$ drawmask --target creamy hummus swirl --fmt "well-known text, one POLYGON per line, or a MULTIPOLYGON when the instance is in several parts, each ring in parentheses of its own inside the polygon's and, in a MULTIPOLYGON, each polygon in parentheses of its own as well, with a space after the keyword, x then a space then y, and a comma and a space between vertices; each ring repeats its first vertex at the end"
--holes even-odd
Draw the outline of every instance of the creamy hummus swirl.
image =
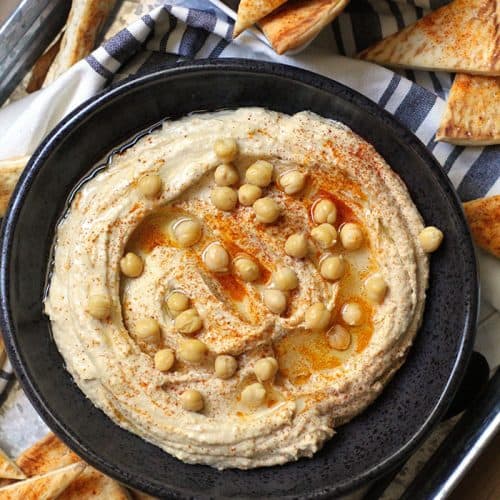
MULTIPOLYGON (((176 121, 166 121, 160 129, 140 139, 135 145, 113 156, 110 165, 87 181, 73 199, 69 211, 58 228, 53 271, 44 309, 50 318, 55 341, 75 381, 92 402, 120 425, 186 462, 207 464, 219 468, 248 468, 280 464, 315 453, 334 432, 334 428, 352 418, 372 402, 404 360, 422 318, 428 275, 428 260, 417 241, 424 224, 405 187, 375 149, 343 125, 305 111, 291 116, 256 108, 195 115, 176 121), (246 167, 259 158, 272 162, 276 176, 295 168, 307 175, 307 187, 298 195, 286 195, 276 183, 264 190, 282 207, 282 217, 274 224, 258 224, 252 207, 238 206, 234 211, 220 212, 210 201, 214 170, 220 163, 212 149, 218 137, 235 138, 240 152, 236 164, 242 180, 246 167), (285 254, 284 245, 288 235, 313 228, 310 212, 315 199, 327 196, 335 201, 338 211, 336 226, 355 221, 363 230, 365 242, 361 250, 343 253, 348 265, 345 277, 332 283, 322 278, 318 269, 322 252, 316 248, 309 259, 295 259, 285 254), (204 322, 196 337, 208 346, 208 355, 200 365, 178 362, 170 372, 156 370, 153 357, 158 347, 177 349, 184 336, 177 331, 164 306, 171 291, 179 290, 188 296, 204 322), (341 305, 354 301, 362 308, 363 324, 348 328, 353 341, 345 352, 330 348, 325 332, 308 331, 304 324, 305 311, 313 304, 321 301, 332 313, 335 323, 341 323, 341 305), (231 273, 211 273, 203 263, 203 252, 213 241, 222 244, 232 258, 245 254, 260 264, 261 279, 247 284, 231 273), (300 286, 291 292, 285 315, 272 314, 263 304, 262 293, 274 271, 284 265, 295 270, 300 286), (266 383, 266 403, 255 409, 246 408, 241 401, 241 390, 256 380, 253 369, 257 360, 267 356, 277 357, 280 369, 274 381, 266 383), (202 239, 192 247, 181 248, 168 236, 173 223, 184 217, 197 218, 202 224, 202 239), (137 322, 143 317, 154 318, 161 327, 161 346, 145 344, 133 334, 137 322), (377 271, 389 286, 385 300, 377 305, 364 296, 363 281, 377 271), (111 315, 103 321, 89 315, 88 296, 96 290, 112 299, 111 315), (214 377, 214 358, 220 354, 230 354, 239 360, 236 375, 226 380, 214 377), (120 273, 120 260, 128 250, 142 257, 145 271, 137 278, 127 278, 120 273), (136 189, 144 174, 160 175, 163 186, 160 196, 149 200, 136 189), (202 413, 185 411, 178 398, 186 388, 202 392, 205 403, 202 413)), ((338 243, 331 252, 342 252, 338 243)))

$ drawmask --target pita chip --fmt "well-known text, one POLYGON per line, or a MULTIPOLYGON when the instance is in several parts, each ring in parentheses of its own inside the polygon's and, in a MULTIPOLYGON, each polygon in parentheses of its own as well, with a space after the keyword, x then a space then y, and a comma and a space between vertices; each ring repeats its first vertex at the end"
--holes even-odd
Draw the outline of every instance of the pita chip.
POLYGON ((157 500, 157 497, 150 496, 149 494, 142 492, 138 490, 133 489, 132 491, 133 499, 138 500, 157 500))
POLYGON ((286 0, 241 0, 238 7, 237 17, 233 31, 233 38, 237 37, 242 32, 260 20, 286 2, 286 0))
POLYGON ((0 333, 0 364, 3 364, 5 360, 6 356, 5 347, 1 332, 0 333))
POLYGON ((29 157, 21 157, 7 160, 0 160, 0 217, 4 217, 10 197, 21 174, 29 159, 29 157))
MULTIPOLYGON (((100 32, 115 5, 117 0, 73 0, 62 40, 56 40, 48 50, 40 57, 33 70, 28 87, 29 92, 49 84, 70 67, 93 50, 100 32)), ((29 157, 0 160, 0 217, 4 216, 13 189, 29 157)))
POLYGON ((125 488, 121 486, 118 482, 87 465, 87 468, 74 480, 68 486, 56 500, 95 500, 99 499, 106 500, 130 500, 131 497, 125 488))
POLYGON ((350 0, 290 0, 280 8, 260 21, 259 25, 277 53, 281 54, 285 52, 296 48, 306 43, 317 35, 324 27, 332 22, 345 8, 350 0))
POLYGON ((500 259, 500 195, 490 197, 482 198, 463 203, 465 212, 474 240, 478 246, 500 259))
POLYGON ((32 446, 26 450, 17 458, 16 463, 28 477, 45 474, 48 472, 76 463, 81 462, 81 459, 74 453, 60 440, 54 434, 50 433, 32 446))
MULTIPOLYGON (((39 475, 74 463, 78 463, 82 460, 53 434, 48 434, 46 437, 36 443, 18 457, 17 464, 29 477, 39 475)), ((125 488, 116 481, 87 465, 85 470, 58 496, 58 500, 89 500, 93 499, 118 500, 129 500, 130 496, 125 488)))
POLYGON ((403 30, 384 39, 361 53, 360 58, 384 65, 420 69, 491 75, 500 75, 500 0, 454 0, 453 2, 436 10, 403 30))
POLYGON ((260 21, 259 25, 276 52, 281 55, 288 50, 292 50, 306 43, 317 35, 324 27, 332 22, 345 8, 350 0, 291 0, 284 5, 279 9, 260 21))
MULTIPOLYGON (((7 455, 4 451, 0 449, 0 479, 15 479, 19 480, 27 478, 23 472, 7 455)), ((0 343, 3 345, 2 341, 0 339, 0 343)))
POLYGON ((457 74, 451 89, 444 114, 436 136, 437 140, 449 142, 454 144, 476 146, 496 144, 500 144, 500 77, 492 77, 475 75, 457 74))
POLYGON ((26 89, 29 94, 41 88, 51 65, 56 57, 60 49, 61 40, 63 35, 61 33, 47 50, 39 57, 32 69, 31 74, 26 89))
POLYGON ((52 500, 58 497, 67 487, 72 482, 82 473, 86 466, 83 462, 79 462, 45 474, 11 484, 0 489, 0 498, 3 500, 52 500))
POLYGON ((52 63, 44 80, 43 85, 45 86, 53 81, 65 71, 78 61, 88 55, 94 48, 98 37, 117 0, 73 0, 66 25, 65 32, 61 41, 59 50, 52 63))

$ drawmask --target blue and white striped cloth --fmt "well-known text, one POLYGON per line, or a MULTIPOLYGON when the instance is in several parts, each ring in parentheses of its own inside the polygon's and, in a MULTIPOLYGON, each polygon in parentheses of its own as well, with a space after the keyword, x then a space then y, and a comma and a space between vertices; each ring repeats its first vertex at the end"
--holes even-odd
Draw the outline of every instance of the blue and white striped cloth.
POLYGON ((61 118, 78 104, 103 88, 119 71, 121 75, 139 71, 145 71, 168 59, 174 62, 179 58, 236 57, 277 61, 309 69, 347 84, 378 103, 411 129, 429 148, 449 175, 461 198, 465 200, 500 192, 500 164, 498 147, 478 148, 455 147, 434 141, 434 135, 444 108, 444 99, 452 83, 453 75, 446 73, 434 73, 419 71, 404 71, 396 73, 371 64, 341 57, 337 54, 352 56, 381 38, 413 22, 431 9, 447 2, 442 0, 352 0, 343 14, 312 44, 305 51, 293 56, 277 56, 270 48, 250 34, 244 34, 235 41, 231 41, 232 21, 210 4, 208 0, 195 0, 196 9, 177 4, 165 3, 147 12, 148 8, 160 2, 151 1, 136 3, 139 19, 106 42, 84 61, 77 64, 49 87, 18 102, 0 112, 0 129, 8 132, 0 138, 0 160, 29 155, 40 141, 61 118), (31 137, 26 138, 25 130, 32 131, 31 137))
POLYGON ((6 357, 5 352, 2 352, 2 347, 3 343, 0 339, 0 401, 4 398, 1 398, 11 384, 12 378, 12 368, 9 361, 6 357))
MULTIPOLYGON (((391 113, 415 133, 436 157, 464 200, 500 193, 500 147, 479 148, 459 147, 434 141, 434 136, 444 109, 446 96, 452 83, 453 74, 405 71, 399 73, 365 62, 350 58, 359 51, 421 17, 431 9, 444 5, 447 0, 352 0, 345 12, 306 49, 295 55, 278 56, 264 43, 246 31, 236 41, 231 40, 232 20, 206 0, 192 0, 174 3, 136 0, 134 8, 137 19, 108 40, 84 60, 79 62, 48 87, 12 104, 0 111, 0 160, 30 155, 42 139, 62 117, 83 101, 90 98, 112 81, 137 72, 147 72, 160 64, 193 58, 236 57, 274 61, 305 68, 339 81, 367 96, 391 113)), ((500 297, 499 285, 490 288, 500 297)))

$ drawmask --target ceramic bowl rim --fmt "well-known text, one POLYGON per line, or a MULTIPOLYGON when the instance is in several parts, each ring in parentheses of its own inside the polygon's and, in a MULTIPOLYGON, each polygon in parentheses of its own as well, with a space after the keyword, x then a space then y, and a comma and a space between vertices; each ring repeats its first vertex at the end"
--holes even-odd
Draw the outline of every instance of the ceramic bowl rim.
POLYGON ((74 433, 61 423, 37 389, 36 381, 31 379, 24 365, 21 353, 17 343, 10 309, 9 288, 9 271, 11 259, 11 242, 26 194, 38 172, 52 152, 65 138, 68 133, 97 109, 139 87, 183 73, 195 73, 201 71, 222 71, 263 73, 298 81, 330 93, 336 93, 376 115, 398 136, 403 137, 433 172, 453 202, 467 232, 463 250, 470 257, 471 267, 469 273, 474 276, 475 285, 471 292, 471 303, 461 340, 457 357, 439 400, 417 433, 393 454, 366 471, 339 484, 313 490, 303 498, 331 498, 331 495, 344 494, 392 470, 407 458, 447 409, 465 372, 473 346, 478 313, 479 285, 475 253, 459 198, 450 181, 436 160, 420 140, 394 117, 368 98, 336 81, 299 68, 273 63, 235 59, 189 61, 172 66, 161 67, 151 73, 135 75, 107 88, 96 96, 86 101, 65 117, 42 142, 35 152, 24 170, 12 196, 3 222, 0 247, 0 323, 4 336, 7 352, 15 372, 28 398, 42 418, 58 436, 88 462, 112 477, 131 483, 135 487, 149 489, 141 482, 135 481, 130 475, 87 449, 74 433))

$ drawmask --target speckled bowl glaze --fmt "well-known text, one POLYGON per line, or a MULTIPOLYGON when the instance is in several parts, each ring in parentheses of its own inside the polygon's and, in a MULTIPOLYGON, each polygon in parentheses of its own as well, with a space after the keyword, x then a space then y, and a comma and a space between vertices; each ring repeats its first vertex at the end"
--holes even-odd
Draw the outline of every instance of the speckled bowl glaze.
POLYGON ((461 208, 448 178, 422 144, 396 120, 367 99, 334 81, 291 67, 248 61, 225 60, 184 64, 127 80, 84 104, 60 123, 34 154, 17 187, 3 226, 0 278, 1 321, 9 356, 28 396, 48 425, 73 449, 94 466, 117 479, 158 496, 188 498, 328 498, 349 491, 386 473, 404 460, 446 411, 463 375, 472 348, 477 310, 478 290, 474 251, 461 208), (443 246, 432 257, 430 283, 424 321, 407 361, 374 404, 348 424, 311 459, 303 459, 282 466, 245 471, 235 470, 217 471, 206 466, 186 465, 114 424, 84 396, 69 376, 51 335, 48 319, 41 310, 49 255, 58 218, 62 215, 68 196, 79 180, 111 149, 165 117, 177 118, 193 111, 250 106, 260 106, 288 113, 309 110, 345 123, 377 148, 408 186, 413 199, 427 223, 440 227, 446 236, 443 246))

